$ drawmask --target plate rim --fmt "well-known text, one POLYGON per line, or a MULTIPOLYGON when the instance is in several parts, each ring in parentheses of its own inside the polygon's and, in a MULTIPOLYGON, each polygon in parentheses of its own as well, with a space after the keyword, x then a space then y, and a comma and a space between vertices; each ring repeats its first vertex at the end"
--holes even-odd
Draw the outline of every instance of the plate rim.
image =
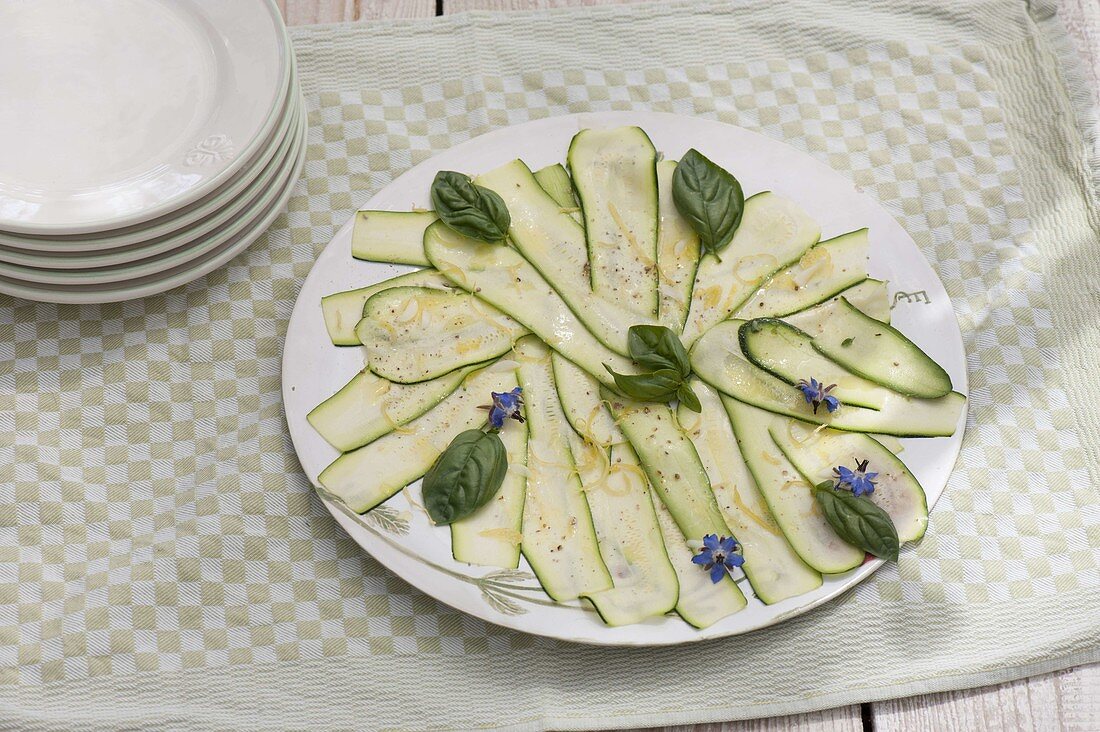
POLYGON ((290 174, 282 180, 283 187, 277 197, 248 228, 229 241, 202 255, 201 261, 184 263, 176 266, 173 273, 155 273, 144 276, 147 281, 140 284, 110 283, 103 285, 86 285, 87 290, 59 287, 55 289, 48 286, 35 287, 22 283, 15 283, 0 276, 0 293, 30 301, 60 305, 94 305, 127 301, 160 294, 184 285, 222 266, 246 249, 266 232, 278 215, 283 212, 301 178, 307 157, 308 111, 302 103, 299 133, 300 147, 296 157, 288 156, 285 170, 290 174))
MULTIPOLYGON (((27 265, 7 262, 0 253, 0 277, 29 284, 56 287, 108 285, 127 280, 152 276, 159 272, 181 266, 218 246, 226 240, 247 229, 252 221, 249 214, 266 209, 265 203, 270 202, 279 190, 278 184, 286 170, 296 148, 300 123, 296 119, 288 128, 284 137, 275 148, 275 154, 254 179, 237 196, 224 198, 220 207, 213 207, 206 218, 200 220, 201 226, 188 226, 147 247, 150 242, 142 242, 125 252, 135 255, 113 263, 67 267, 27 265), (172 263, 166 263, 167 258, 173 258, 172 263)), ((295 118, 300 117, 300 110, 295 104, 290 110, 295 118)), ((114 250, 106 250, 102 255, 110 255, 114 250)))
POLYGON ((265 141, 264 147, 255 153, 252 160, 221 186, 204 197, 165 215, 129 226, 95 233, 64 235, 36 235, 0 230, 0 248, 33 256, 51 257, 56 254, 71 255, 86 253, 108 255, 114 250, 135 247, 150 240, 177 235, 207 217, 227 199, 237 197, 252 184, 260 171, 275 160, 282 142, 292 136, 292 128, 297 121, 301 98, 297 77, 296 64, 292 64, 291 83, 284 96, 278 116, 280 121, 265 141))
MULTIPOLYGON (((727 629, 718 627, 722 622, 704 629, 696 629, 689 637, 666 640, 652 636, 639 639, 592 637, 573 637, 557 632, 540 632, 515 620, 524 616, 491 615, 476 604, 472 610, 462 606, 433 580, 394 569, 403 561, 386 550, 374 551, 359 538, 364 530, 392 543, 364 523, 361 516, 352 517, 345 508, 330 499, 303 465, 303 471, 313 490, 340 525, 358 545, 398 578, 445 605, 489 623, 533 635, 570 642, 609 647, 646 647, 669 646, 743 634, 774 625, 830 602, 850 591, 886 563, 880 559, 873 559, 845 573, 826 576, 839 580, 825 592, 825 585, 812 592, 821 594, 785 612, 768 617, 748 627, 727 629)), ((950 464, 942 487, 929 503, 930 512, 945 490, 947 481, 953 473, 959 456, 969 410, 969 381, 966 366, 966 353, 957 317, 942 280, 913 238, 882 203, 852 182, 848 176, 782 139, 769 137, 759 132, 708 117, 642 110, 628 111, 585 112, 551 116, 491 129, 446 149, 438 151, 420 163, 407 169, 373 194, 362 208, 369 208, 403 177, 439 169, 438 158, 446 153, 454 153, 488 135, 520 127, 531 127, 543 124, 570 124, 600 126, 631 124, 646 128, 646 119, 700 122, 731 128, 772 145, 780 145, 794 151, 810 165, 825 174, 844 180, 865 203, 882 211, 904 235, 947 299, 951 315, 949 339, 958 352, 960 363, 950 364, 960 372, 955 390, 967 395, 967 403, 954 434, 947 439, 952 443, 945 460, 950 464)), ((320 309, 319 303, 307 303, 303 296, 313 282, 322 276, 316 264, 330 248, 342 241, 350 242, 350 233, 354 220, 353 210, 347 221, 340 227, 318 255, 300 290, 288 323, 281 362, 282 395, 285 414, 296 457, 300 454, 300 442, 305 439, 299 422, 286 408, 294 388, 286 376, 294 371, 292 360, 297 350, 287 347, 309 307, 320 309)), ((417 561, 431 565, 429 560, 418 557, 417 561)), ((620 629, 607 627, 601 630, 614 631, 620 629)))

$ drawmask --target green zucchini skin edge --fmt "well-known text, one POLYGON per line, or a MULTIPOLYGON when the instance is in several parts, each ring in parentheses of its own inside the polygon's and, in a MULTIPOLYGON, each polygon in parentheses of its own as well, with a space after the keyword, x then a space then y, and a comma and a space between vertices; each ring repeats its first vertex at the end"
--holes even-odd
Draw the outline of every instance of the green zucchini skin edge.
MULTIPOLYGON (((938 414, 939 409, 965 410, 966 397, 954 391, 941 398, 929 400, 916 399, 914 406, 924 411, 919 418, 930 420, 929 426, 912 428, 912 420, 905 419, 899 414, 900 406, 886 404, 880 412, 854 407, 855 415, 840 409, 832 418, 811 414, 789 384, 756 367, 741 354, 737 334, 728 334, 729 330, 740 328, 740 321, 726 321, 715 326, 693 345, 690 355, 696 375, 719 391, 738 401, 757 407, 763 410, 815 424, 826 424, 841 431, 886 434, 898 437, 943 437, 953 435, 957 429, 958 413, 948 420, 947 414, 938 414), (701 356, 701 352, 711 351, 717 348, 728 358, 739 362, 736 368, 743 376, 733 375, 733 383, 728 382, 724 364, 715 368, 714 362, 701 356), (884 420, 869 416, 881 413, 888 415, 884 420), (738 380, 759 382, 751 385, 739 384, 738 380)), ((905 395, 888 392, 890 399, 909 400, 905 395)))
POLYGON ((928 374, 930 381, 938 383, 936 388, 925 390, 914 389, 903 381, 889 378, 889 369, 884 372, 872 371, 863 367, 863 362, 856 359, 844 358, 845 354, 833 349, 825 349, 817 338, 811 339, 811 344, 818 352, 859 376, 910 397, 930 399, 946 396, 952 391, 951 378, 943 367, 931 358, 906 336, 891 324, 875 320, 855 307, 844 297, 839 297, 838 304, 845 315, 871 328, 880 329, 891 336, 904 349, 910 351, 914 360, 919 361, 919 367, 928 374))

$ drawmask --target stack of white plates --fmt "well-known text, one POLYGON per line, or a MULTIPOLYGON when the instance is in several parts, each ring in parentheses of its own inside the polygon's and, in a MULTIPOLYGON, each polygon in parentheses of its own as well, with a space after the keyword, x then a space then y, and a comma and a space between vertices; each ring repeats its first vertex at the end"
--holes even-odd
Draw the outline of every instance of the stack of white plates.
POLYGON ((304 164, 306 123, 289 39, 273 0, 0 0, 0 292, 35 300, 69 303, 111 302, 153 294, 181 285, 227 262, 262 234, 284 207, 304 164))

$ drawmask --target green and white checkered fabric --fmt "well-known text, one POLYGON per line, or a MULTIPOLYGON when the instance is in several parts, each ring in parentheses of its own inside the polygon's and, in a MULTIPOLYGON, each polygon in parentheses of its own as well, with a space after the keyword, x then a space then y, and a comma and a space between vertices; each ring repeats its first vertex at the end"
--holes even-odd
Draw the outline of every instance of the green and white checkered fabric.
POLYGON ((223 269, 165 295, 109 306, 61 307, 0 298, 0 724, 180 727, 289 729, 305 723, 385 728, 624 725, 753 716, 981 683, 1100 658, 1100 525, 1097 361, 1098 218, 1081 136, 1054 55, 1042 31, 1018 3, 996 0, 935 11, 908 3, 806 3, 726 8, 648 6, 522 16, 471 16, 428 24, 300 30, 295 35, 310 112, 309 160, 288 210, 261 240, 223 269), (624 652, 582 649, 500 629, 440 605, 391 576, 344 535, 312 493, 289 444, 279 396, 282 337, 298 289, 315 256, 354 209, 410 165, 491 128, 558 114, 609 109, 653 109, 715 118, 784 140, 850 176, 885 205, 915 238, 946 284, 962 326, 970 371, 969 426, 959 463, 923 542, 838 602, 771 630, 698 648, 624 652), (744 671, 735 688, 711 688, 699 670, 718 659, 744 671), (676 42, 693 31, 707 41, 707 53, 676 42))

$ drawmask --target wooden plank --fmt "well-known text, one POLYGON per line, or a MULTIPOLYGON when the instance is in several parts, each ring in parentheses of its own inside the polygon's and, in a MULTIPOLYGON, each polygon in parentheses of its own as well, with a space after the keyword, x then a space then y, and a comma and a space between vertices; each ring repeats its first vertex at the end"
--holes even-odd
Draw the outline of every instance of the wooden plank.
POLYGON ((435 0, 276 0, 287 24, 292 25, 403 18, 434 17, 436 6, 435 0))
POLYGON ((1088 666, 1080 667, 1056 675, 1055 682, 1057 697, 1057 706, 1063 728, 1069 732, 1080 732, 1100 730, 1100 663, 1088 666))
MULTIPOLYGON (((745 721, 659 728, 654 728, 645 732, 863 732, 859 705, 806 714, 745 721)), ((630 732, 643 732, 639 729, 630 732)))
POLYGON ((645 0, 443 0, 443 8, 444 14, 448 14, 472 10, 513 11, 531 10, 563 7, 620 4, 627 2, 641 2, 645 0))
POLYGON ((939 732, 969 732, 981 730, 1032 730, 1038 732, 1095 732, 1100 729, 1100 665, 1091 665, 1057 673, 1034 677, 998 686, 914 697, 877 703, 871 706, 875 732, 910 732, 914 730, 935 730, 939 732))

